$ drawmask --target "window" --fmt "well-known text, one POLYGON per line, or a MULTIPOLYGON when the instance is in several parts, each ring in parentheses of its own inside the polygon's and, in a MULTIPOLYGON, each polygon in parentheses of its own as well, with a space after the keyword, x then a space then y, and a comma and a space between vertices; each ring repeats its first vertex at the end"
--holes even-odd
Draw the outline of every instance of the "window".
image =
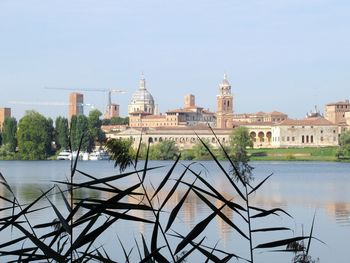
POLYGON ((323 134, 323 130, 321 130, 320 133, 323 134))
POLYGON ((323 137, 321 135, 320 140, 322 143, 323 141, 323 137))
POLYGON ((292 137, 292 141, 294 142, 295 141, 295 137, 292 137))
POLYGON ((311 134, 310 138, 310 142, 313 143, 313 136, 311 134))
POLYGON ((305 128, 305 126, 302 126, 302 128, 305 128))
POLYGON ((287 137, 287 141, 289 142, 290 141, 290 137, 288 135, 287 137))
POLYGON ((304 143, 305 139, 303 134, 302 137, 302 143, 304 143))

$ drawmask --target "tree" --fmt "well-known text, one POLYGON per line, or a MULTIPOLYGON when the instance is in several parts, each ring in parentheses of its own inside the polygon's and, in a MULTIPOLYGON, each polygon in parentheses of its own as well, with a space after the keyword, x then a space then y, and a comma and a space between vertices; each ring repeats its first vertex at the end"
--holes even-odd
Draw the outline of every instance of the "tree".
POLYGON ((6 117, 4 121, 3 127, 2 140, 2 144, 7 144, 9 145, 8 148, 11 152, 15 152, 17 145, 16 132, 17 134, 17 121, 15 118, 11 117, 6 117))
POLYGON ((49 150, 51 145, 51 140, 50 136, 48 132, 50 128, 50 124, 48 120, 43 116, 39 113, 34 111, 27 111, 24 117, 19 121, 17 134, 19 151, 21 158, 27 160, 46 159, 50 154, 49 150))
MULTIPOLYGON (((253 146, 252 140, 246 127, 240 126, 242 127, 235 128, 233 132, 230 137, 230 143, 229 154, 242 178, 246 183, 253 179, 252 174, 253 167, 248 164, 250 159, 247 152, 247 148, 253 146)), ((235 170, 231 166, 231 172, 236 180, 238 176, 235 170)))
POLYGON ((99 118, 103 115, 102 114, 99 110, 95 109, 95 110, 90 111, 88 119, 89 132, 91 137, 91 141, 92 143, 91 147, 94 146, 94 142, 96 141, 100 143, 101 144, 105 139, 105 135, 103 131, 101 129, 102 122, 99 118))
POLYGON ((66 118, 62 117, 57 117, 55 121, 55 141, 58 149, 68 149, 69 141, 69 134, 68 121, 66 118))
POLYGON ((164 140, 166 141, 159 142, 155 144, 150 147, 150 151, 149 155, 150 159, 157 160, 171 160, 175 158, 178 152, 178 149, 175 143, 175 141, 168 140, 164 140))
POLYGON ((350 131, 349 131, 342 133, 339 139, 339 148, 337 152, 337 157, 339 158, 347 156, 350 156, 350 131))
POLYGON ((72 150, 74 151, 78 150, 80 141, 83 136, 83 138, 81 147, 80 151, 91 151, 91 138, 90 133, 88 127, 89 127, 88 122, 88 118, 84 115, 79 115, 77 116, 73 116, 71 120, 71 125, 70 129, 71 129, 70 135, 72 150))
POLYGON ((54 140, 54 131, 53 120, 51 118, 47 118, 47 122, 45 127, 49 138, 50 143, 47 145, 48 149, 47 147, 47 151, 51 156, 54 153, 52 147, 52 143, 54 140))
POLYGON ((129 122, 129 117, 124 117, 126 118, 120 117, 113 117, 110 119, 103 119, 102 121, 102 125, 127 125, 129 122))
MULTIPOLYGON (((193 153, 195 161, 196 160, 207 160, 211 158, 211 156, 206 148, 201 141, 198 140, 192 148, 193 153)), ((202 139, 203 141, 206 145, 212 152, 213 148, 210 143, 209 140, 203 139, 202 139)))
POLYGON ((122 172, 129 166, 133 163, 133 159, 135 154, 132 147, 132 140, 128 139, 123 139, 120 138, 116 139, 109 139, 106 143, 106 147, 108 151, 111 155, 110 159, 115 161, 114 167, 115 166, 116 167, 119 165, 120 172, 122 172))

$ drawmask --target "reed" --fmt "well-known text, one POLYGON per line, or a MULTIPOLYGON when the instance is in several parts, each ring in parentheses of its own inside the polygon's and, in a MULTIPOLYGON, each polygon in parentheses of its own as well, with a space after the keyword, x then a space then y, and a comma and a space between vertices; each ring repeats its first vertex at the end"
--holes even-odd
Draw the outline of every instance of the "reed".
POLYGON ((0 245, 0 256, 9 262, 140 262, 145 263, 162 262, 188 262, 195 255, 198 262, 256 262, 254 255, 258 251, 291 252, 291 259, 295 262, 314 262, 309 254, 311 240, 316 239, 313 235, 314 219, 309 235, 291 236, 290 238, 256 243, 255 235, 263 233, 286 231, 292 230, 281 225, 255 229, 253 221, 264 220, 272 216, 283 216, 292 217, 288 212, 280 208, 266 209, 251 205, 254 194, 266 183, 271 175, 254 185, 243 177, 241 171, 222 146, 222 150, 230 163, 232 171, 226 169, 203 140, 198 137, 216 164, 234 196, 228 199, 217 189, 208 182, 202 172, 194 168, 198 163, 182 164, 179 155, 164 175, 158 185, 150 187, 147 182, 151 172, 162 167, 155 167, 148 161, 149 147, 148 143, 146 158, 142 164, 138 161, 138 149, 135 160, 131 160, 127 154, 118 147, 118 143, 112 142, 113 157, 120 169, 119 173, 101 178, 79 170, 77 159, 72 161, 70 178, 66 181, 55 181, 55 186, 42 194, 30 204, 20 204, 10 186, 2 175, 0 181, 12 197, 0 196, 7 205, 0 212, 11 211, 10 215, 0 217, 0 235, 11 233, 8 240, 0 245), (113 258, 97 240, 116 223, 124 220, 148 224, 153 228, 151 236, 140 235, 134 238, 135 245, 128 249, 122 239, 116 238, 115 246, 119 245, 123 253, 113 258), (216 218, 220 218, 227 224, 246 246, 249 253, 244 253, 233 248, 223 251, 208 233, 209 224, 216 218), (191 194, 197 196, 211 211, 206 217, 195 223, 194 227, 187 232, 177 228, 179 213, 191 194), (29 219, 32 213, 54 213, 56 220, 33 225, 29 219), (97 197, 79 198, 76 194, 78 190, 92 190, 102 193, 97 197), (51 200, 52 195, 58 195, 65 203, 65 211, 60 211, 51 200), (180 188, 185 190, 175 206, 170 208, 170 201, 180 188), (126 178, 133 178, 135 183, 121 188, 117 182, 126 178), (226 216, 223 210, 230 210, 241 224, 226 216), (50 205, 38 208, 36 204, 44 198, 50 205), (149 217, 136 216, 138 211, 149 213, 149 217), (174 173, 175 169, 182 169, 181 174, 174 173), (74 181, 77 176, 85 180, 74 181), (160 193, 167 189, 165 195, 160 193))

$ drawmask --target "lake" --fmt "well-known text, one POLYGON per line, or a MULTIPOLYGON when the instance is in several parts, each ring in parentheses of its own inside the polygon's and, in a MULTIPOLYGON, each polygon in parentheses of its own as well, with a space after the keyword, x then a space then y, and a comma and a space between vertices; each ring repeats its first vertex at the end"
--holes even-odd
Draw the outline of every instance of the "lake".
MULTIPOLYGON (((315 258, 319 258, 321 262, 331 262, 344 263, 349 262, 350 254, 348 247, 350 240, 350 163, 309 162, 252 162, 251 165, 255 167, 254 172, 255 179, 251 184, 256 185, 272 172, 273 176, 269 180, 253 197, 253 205, 268 209, 275 207, 281 207, 293 216, 293 219, 283 215, 279 217, 275 216, 254 221, 253 227, 280 226, 289 227, 295 231, 295 235, 308 234, 310 229, 313 216, 316 211, 314 235, 326 244, 313 240, 311 244, 310 254, 315 258)), ((10 184, 19 200, 23 203, 27 203, 40 194, 40 190, 48 189, 54 180, 64 181, 70 174, 70 161, 0 161, 0 171, 10 184)), ((117 256, 122 254, 116 235, 120 237, 128 250, 135 246, 134 237, 139 240, 140 232, 144 234, 148 242, 151 238, 153 226, 148 224, 129 222, 124 222, 113 225, 112 229, 98 242, 106 247, 113 259, 120 260, 117 256)), ((247 258, 247 243, 243 240, 223 221, 218 216, 211 224, 206 234, 208 243, 214 245, 218 241, 218 247, 232 252, 247 258)), ((178 231, 185 235, 197 223, 212 212, 196 195, 190 195, 181 210, 176 222, 178 231)), ((221 176, 216 164, 210 161, 205 161, 195 165, 194 169, 202 171, 203 176, 227 198, 235 198, 236 194, 231 191, 225 179, 221 176)), ((119 170, 115 169, 112 162, 106 161, 78 162, 79 169, 98 177, 108 176, 118 174, 119 170)), ((262 251, 256 250, 255 257, 257 262, 290 262, 292 258, 291 254, 262 251)), ((156 166, 161 165, 166 167, 150 172, 146 182, 151 182, 156 187, 173 162, 169 161, 152 161, 149 166, 156 166)), ((293 233, 289 231, 287 233, 257 234, 254 238, 254 244, 270 241, 280 238, 292 237, 293 233)), ((30 216, 34 223, 45 222, 53 219, 54 213, 45 212, 30 216)), ((181 199, 187 188, 183 186, 169 204, 173 206, 181 199)), ((51 196, 53 202, 61 211, 65 209, 63 201, 57 196, 51 196)), ((238 220, 237 215, 231 213, 224 208, 222 212, 234 222, 238 220)), ((174 172, 178 174, 184 170, 180 164, 174 172)), ((0 186, 0 194, 7 196, 4 188, 0 186)), ((137 215, 146 218, 151 216, 141 212, 137 215)), ((98 193, 87 193, 80 193, 83 197, 98 193)), ((1 234, 0 239, 1 243, 8 239, 1 234)), ((127 186, 131 181, 125 180, 121 186, 127 186)), ((222 162, 225 167, 229 167, 228 162, 222 162)), ((77 175, 75 180, 80 181, 81 177, 77 175)), ((165 195, 169 187, 163 190, 165 195)), ((235 258, 229 262, 238 262, 235 258)), ((4 202, 0 201, 0 209, 4 202)), ((193 262, 199 262, 192 258, 193 262)))

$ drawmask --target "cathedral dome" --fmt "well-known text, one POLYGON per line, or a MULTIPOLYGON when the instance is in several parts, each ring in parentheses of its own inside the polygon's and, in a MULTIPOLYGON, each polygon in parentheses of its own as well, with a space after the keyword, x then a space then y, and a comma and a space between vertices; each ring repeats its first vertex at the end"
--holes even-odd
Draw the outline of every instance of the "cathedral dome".
POLYGON ((134 92, 132 96, 131 103, 149 103, 154 104, 154 100, 153 97, 149 91, 145 89, 138 89, 138 90, 134 92))
POLYGON ((139 84, 139 89, 134 92, 131 99, 128 109, 129 114, 131 113, 140 112, 144 112, 150 114, 154 114, 154 101, 153 97, 150 92, 146 89, 146 82, 144 77, 142 74, 139 84))

